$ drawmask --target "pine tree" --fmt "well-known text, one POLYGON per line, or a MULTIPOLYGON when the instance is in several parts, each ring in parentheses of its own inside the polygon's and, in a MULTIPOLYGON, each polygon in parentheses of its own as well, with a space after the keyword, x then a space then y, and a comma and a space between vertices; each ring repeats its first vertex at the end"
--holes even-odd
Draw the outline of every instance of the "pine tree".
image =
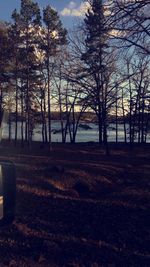
POLYGON ((93 86, 89 93, 89 98, 91 102, 91 107, 96 113, 98 119, 99 131, 99 141, 100 145, 103 141, 107 144, 107 131, 106 133, 107 128, 106 121, 107 111, 106 107, 107 97, 107 85, 108 81, 109 61, 109 54, 110 52, 108 46, 108 37, 107 33, 108 33, 107 25, 105 13, 105 7, 102 0, 94 0, 90 1, 91 7, 88 11, 84 20, 85 26, 85 32, 86 36, 85 43, 85 52, 82 56, 82 60, 85 62, 87 71, 91 77, 93 81, 93 86))
MULTIPOLYGON (((19 78, 19 84, 21 84, 21 89, 22 105, 22 109, 24 109, 25 117, 25 139, 29 146, 32 138, 33 124, 33 107, 32 107, 34 95, 34 91, 37 86, 38 78, 37 65, 35 52, 36 42, 37 44, 36 37, 36 31, 40 25, 40 11, 39 7, 37 3, 32 2, 32 0, 21 0, 21 5, 20 12, 14 11, 12 17, 14 21, 13 29, 14 31, 14 37, 19 30, 19 38, 16 42, 19 60, 21 67, 19 77, 16 77, 16 79, 19 78)), ((17 101, 16 106, 17 108, 17 101)), ((17 92, 16 95, 17 98, 17 92)), ((18 88, 17 84, 16 85, 18 88)))
POLYGON ((9 39, 8 30, 9 26, 8 23, 2 22, 0 20, 0 123, 1 125, 2 115, 3 117, 4 99, 4 93, 5 93, 10 89, 9 86, 8 87, 11 77, 11 68, 10 64, 11 52, 11 44, 9 39))
POLYGON ((46 55, 45 58, 45 68, 47 72, 47 86, 48 104, 48 131, 49 143, 49 147, 51 147, 51 84, 50 86, 51 80, 51 74, 53 67, 53 59, 58 52, 59 47, 65 44, 66 44, 66 36, 67 32, 66 31, 63 27, 57 12, 52 8, 48 5, 43 11, 43 20, 46 26, 45 34, 44 38, 43 49, 44 50, 46 55))

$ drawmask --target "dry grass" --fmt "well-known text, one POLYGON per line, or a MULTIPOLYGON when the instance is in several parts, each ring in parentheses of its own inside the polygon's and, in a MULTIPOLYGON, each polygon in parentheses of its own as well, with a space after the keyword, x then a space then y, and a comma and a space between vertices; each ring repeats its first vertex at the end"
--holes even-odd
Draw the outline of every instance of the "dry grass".
POLYGON ((1 148, 1 159, 7 159, 11 160, 15 163, 17 172, 17 197, 16 218, 13 224, 6 228, 0 229, 0 256, 1 266, 42 267, 48 266, 53 267, 57 266, 64 267, 82 267, 119 266, 149 266, 150 258, 149 242, 150 236, 150 223, 149 218, 150 200, 150 177, 149 146, 141 147, 137 147, 131 152, 125 145, 116 149, 112 147, 110 156, 106 156, 103 150, 96 144, 90 144, 64 145, 54 144, 52 151, 41 149, 37 142, 31 150, 16 148, 10 145, 1 148))

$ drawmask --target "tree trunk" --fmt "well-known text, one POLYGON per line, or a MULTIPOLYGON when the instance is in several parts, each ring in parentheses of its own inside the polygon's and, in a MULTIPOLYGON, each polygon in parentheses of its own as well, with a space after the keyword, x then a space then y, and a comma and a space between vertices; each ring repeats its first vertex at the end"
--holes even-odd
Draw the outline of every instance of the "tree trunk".
POLYGON ((48 85, 47 83, 48 89, 47 87, 48 93, 48 139, 49 149, 51 149, 51 95, 50 80, 50 57, 49 53, 50 49, 50 30, 48 27, 48 44, 47 59, 47 69, 48 85))
POLYGON ((116 128, 116 143, 118 143, 118 87, 116 84, 116 104, 115 109, 116 107, 115 114, 116 128))
POLYGON ((126 124, 125 113, 124 102, 123 89, 122 90, 122 109, 123 119, 124 133, 124 138, 126 144, 127 142, 127 137, 126 124))

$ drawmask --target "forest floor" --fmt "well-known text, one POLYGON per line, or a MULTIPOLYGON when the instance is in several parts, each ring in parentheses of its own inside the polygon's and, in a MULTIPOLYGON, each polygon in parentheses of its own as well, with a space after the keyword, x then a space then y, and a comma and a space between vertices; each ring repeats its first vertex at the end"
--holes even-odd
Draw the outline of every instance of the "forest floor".
POLYGON ((6 227, 0 228, 0 266, 21 267, 83 267, 150 266, 150 162, 150 145, 136 147, 132 150, 122 144, 116 147, 111 144, 111 152, 109 156, 106 156, 104 150, 100 148, 97 144, 78 144, 74 145, 68 144, 53 144, 51 152, 45 149, 40 148, 40 143, 34 143, 30 150, 25 148, 21 149, 19 145, 15 148, 10 144, 2 143, 0 149, 0 159, 5 159, 13 161, 16 167, 17 179, 17 195, 16 216, 12 225, 6 227))

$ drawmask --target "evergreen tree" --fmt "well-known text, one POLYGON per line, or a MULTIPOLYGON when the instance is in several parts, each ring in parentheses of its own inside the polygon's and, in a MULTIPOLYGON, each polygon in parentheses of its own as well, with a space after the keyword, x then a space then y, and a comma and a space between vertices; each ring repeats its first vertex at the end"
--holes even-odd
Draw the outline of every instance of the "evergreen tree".
POLYGON ((53 68, 53 59, 58 52, 59 52, 59 47, 65 44, 66 44, 66 36, 67 32, 66 31, 63 27, 57 12, 52 8, 48 5, 43 11, 43 20, 45 24, 46 28, 44 36, 43 49, 45 52, 45 68, 47 72, 47 88, 48 104, 48 130, 49 148, 51 145, 51 76, 53 68))
MULTIPOLYGON (((19 30, 19 37, 17 45, 18 49, 19 57, 19 61, 21 64, 21 68, 19 80, 19 84, 21 84, 21 97, 23 98, 22 105, 22 109, 24 109, 25 119, 25 139, 29 146, 32 138, 33 126, 33 114, 32 114, 34 110, 33 105, 34 95, 34 91, 36 88, 39 77, 37 69, 36 52, 36 42, 37 44, 36 36, 36 32, 40 26, 40 11, 39 7, 37 3, 32 2, 32 0, 21 0, 21 5, 20 12, 14 11, 12 17, 14 21, 14 26, 13 28, 15 36, 19 30)), ((16 105, 17 108, 17 102, 16 105)), ((17 84, 16 85, 18 88, 17 84)))
POLYGON ((108 93, 107 90, 110 70, 112 69, 112 65, 110 61, 110 50, 108 46, 108 32, 107 23, 108 19, 105 13, 105 7, 102 0, 94 0, 90 1, 91 7, 88 11, 84 20, 85 24, 85 32, 86 36, 85 41, 85 53, 83 53, 82 58, 86 65, 86 69, 90 76, 93 82, 93 86, 90 88, 89 93, 90 105, 92 109, 94 109, 98 119, 99 129, 99 143, 107 143, 107 97, 108 93))
POLYGON ((12 75, 11 70, 11 63, 10 59, 11 57, 11 44, 9 38, 8 31, 9 27, 8 23, 2 22, 0 22, 0 123, 2 118, 4 105, 5 104, 4 95, 10 88, 8 87, 12 75))

